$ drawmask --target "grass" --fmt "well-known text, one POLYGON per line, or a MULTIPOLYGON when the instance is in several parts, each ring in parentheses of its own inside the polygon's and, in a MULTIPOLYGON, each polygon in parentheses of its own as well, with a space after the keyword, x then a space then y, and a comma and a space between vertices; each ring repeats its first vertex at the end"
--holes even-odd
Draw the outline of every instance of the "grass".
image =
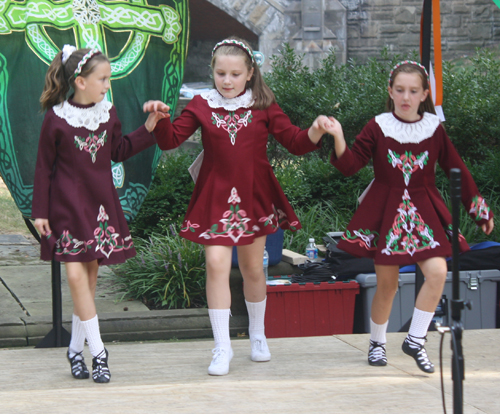
POLYGON ((32 237, 26 225, 22 216, 2 179, 0 177, 0 234, 20 234, 27 237, 32 237))

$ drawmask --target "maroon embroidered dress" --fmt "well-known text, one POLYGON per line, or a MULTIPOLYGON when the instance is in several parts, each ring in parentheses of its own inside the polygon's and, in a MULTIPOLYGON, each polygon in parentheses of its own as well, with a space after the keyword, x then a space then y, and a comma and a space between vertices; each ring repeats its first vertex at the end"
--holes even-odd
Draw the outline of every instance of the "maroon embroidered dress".
MULTIPOLYGON (((338 160, 333 152, 330 162, 346 176, 352 175, 373 159, 375 178, 346 229, 338 247, 355 256, 374 258, 375 263, 385 265, 401 265, 413 263, 432 257, 451 257, 452 220, 451 215, 435 185, 435 168, 437 163, 448 175, 451 168, 459 168, 462 173, 462 202, 470 215, 479 226, 487 222, 493 215, 478 191, 471 175, 450 140, 436 115, 425 113, 421 120, 414 122, 404 122, 392 113, 384 113, 372 119, 357 137, 351 149, 347 149, 338 160)), ((470 249, 461 234, 459 238, 461 252, 470 249)))
POLYGON ((107 101, 85 106, 76 104, 70 100, 47 111, 41 130, 35 174, 32 209, 32 217, 48 219, 52 233, 41 239, 41 259, 68 262, 88 262, 97 259, 100 264, 113 264, 120 263, 135 255, 135 250, 113 181, 110 161, 121 162, 156 143, 154 138, 143 125, 128 136, 122 136, 120 122, 117 116, 115 107, 107 101))
POLYGON ((278 227, 294 230, 301 228, 299 221, 274 175, 268 160, 266 150, 268 134, 272 135, 294 155, 301 155, 319 148, 309 140, 307 129, 303 131, 293 125, 276 103, 264 110, 254 109, 251 89, 236 98, 224 99, 215 89, 200 96, 195 96, 179 116, 172 123, 168 118, 159 122, 154 132, 159 146, 165 150, 177 147, 201 126, 204 158, 180 234, 184 238, 203 245, 250 245, 254 238, 275 232, 278 227))

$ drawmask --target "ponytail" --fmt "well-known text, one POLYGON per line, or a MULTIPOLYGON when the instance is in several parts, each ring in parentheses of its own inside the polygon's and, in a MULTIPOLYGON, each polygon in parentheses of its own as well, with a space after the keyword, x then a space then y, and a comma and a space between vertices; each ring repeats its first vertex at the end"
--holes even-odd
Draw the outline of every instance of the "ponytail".
POLYGON ((64 65, 62 63, 62 52, 59 52, 53 60, 46 73, 44 89, 40 98, 41 108, 44 111, 64 101, 70 88, 70 85, 66 77, 64 65))
POLYGON ((258 64, 254 61, 253 66, 254 72, 252 78, 247 83, 247 87, 251 89, 253 94, 253 97, 255 101, 254 107, 257 109, 266 109, 274 103, 276 103, 276 99, 274 94, 267 84, 265 82, 262 75, 258 64))

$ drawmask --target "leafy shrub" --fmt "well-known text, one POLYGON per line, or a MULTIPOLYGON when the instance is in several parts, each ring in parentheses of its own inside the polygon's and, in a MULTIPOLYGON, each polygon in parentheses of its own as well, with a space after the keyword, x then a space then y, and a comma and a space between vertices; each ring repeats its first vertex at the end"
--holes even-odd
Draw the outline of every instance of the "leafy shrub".
POLYGON ((310 237, 314 237, 317 243, 322 244, 322 239, 327 232, 336 231, 343 231, 352 216, 352 212, 348 210, 338 210, 332 202, 327 201, 325 202, 319 202, 316 204, 297 208, 296 213, 303 227, 302 229, 297 232, 285 231, 283 248, 304 254, 306 246, 310 237))
POLYGON ((497 90, 500 83, 500 61, 495 59, 492 53, 486 49, 478 49, 476 55, 470 58, 470 64, 459 67, 449 62, 445 62, 443 77, 443 103, 446 119, 446 128, 449 135, 462 157, 468 158, 475 163, 481 163, 493 149, 500 147, 500 114, 498 109, 500 105, 500 95, 497 90))
POLYGON ((189 167, 195 159, 195 155, 180 150, 173 153, 166 154, 158 166, 155 177, 152 183, 150 190, 137 215, 130 225, 131 234, 135 237, 144 238, 154 233, 167 234, 171 225, 178 226, 182 221, 187 209, 194 187, 193 181, 188 171, 189 167))
POLYGON ((324 201, 330 201, 336 209, 354 209, 357 204, 357 199, 373 178, 373 170, 369 167, 363 168, 356 174, 350 177, 345 177, 327 161, 323 161, 318 154, 312 154, 308 158, 294 158, 282 162, 280 167, 274 167, 275 174, 282 187, 284 192, 291 204, 295 207, 302 207, 324 201))
MULTIPOLYGON (((294 124, 303 129, 309 127, 317 116, 321 114, 335 116, 342 124, 348 144, 352 143, 355 137, 372 117, 384 111, 387 94, 387 80, 391 69, 402 57, 398 55, 389 59, 387 49, 382 51, 380 59, 370 59, 366 65, 359 65, 351 59, 347 64, 337 64, 334 50, 323 60, 319 69, 312 71, 303 64, 303 57, 295 52, 289 45, 285 44, 279 54, 271 57, 271 72, 265 74, 266 82, 275 94, 278 103, 294 124)), ((275 165, 280 165, 281 161, 290 157, 273 138, 269 145, 269 155, 275 165)), ((323 142, 323 147, 319 152, 322 159, 327 159, 333 147, 333 138, 323 142)), ((405 57, 415 58, 414 54, 405 57)))
POLYGON ((205 258, 203 246, 179 237, 173 226, 171 234, 153 234, 147 239, 139 239, 136 244, 137 255, 123 264, 113 266, 114 274, 110 276, 117 288, 117 292, 122 292, 122 298, 131 298, 141 300, 152 309, 174 309, 205 306, 205 258))

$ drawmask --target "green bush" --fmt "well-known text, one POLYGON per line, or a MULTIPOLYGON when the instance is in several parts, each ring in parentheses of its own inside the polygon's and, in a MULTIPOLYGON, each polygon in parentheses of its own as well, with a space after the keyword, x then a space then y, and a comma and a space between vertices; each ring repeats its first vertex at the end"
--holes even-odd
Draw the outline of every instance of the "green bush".
POLYGON ((303 207, 323 201, 329 201, 337 209, 352 209, 356 208, 358 198, 373 178, 373 170, 369 167, 363 168, 356 174, 350 177, 345 177, 327 161, 323 161, 318 154, 313 154, 306 158, 294 158, 282 161, 281 166, 274 168, 275 174, 292 206, 297 207, 303 207))
MULTIPOLYGON (((403 58, 415 58, 414 53, 404 57, 399 56, 389 57, 386 49, 382 51, 380 59, 370 59, 366 65, 359 65, 352 60, 345 64, 337 64, 334 50, 322 61, 319 69, 312 71, 304 65, 302 55, 296 53, 289 45, 285 44, 279 54, 271 57, 271 71, 265 75, 266 82, 275 94, 278 104, 290 118, 292 123, 303 129, 309 127, 319 114, 335 116, 342 124, 347 142, 351 144, 356 136, 371 118, 384 111, 387 97, 387 80, 392 67, 403 58)), ((288 153, 272 138, 269 145, 269 155, 275 165, 280 165, 281 161, 288 158, 288 153)), ((333 147, 333 139, 324 140, 322 148, 319 152, 322 159, 327 160, 333 147)))
POLYGON ((148 195, 142 205, 138 214, 130 224, 131 234, 135 237, 144 238, 154 233, 167 234, 171 225, 179 226, 182 222, 184 216, 186 212, 194 187, 194 183, 188 171, 188 169, 194 160, 196 156, 190 153, 180 150, 173 153, 164 155, 158 167, 148 195))
POLYGON ((446 120, 445 125, 449 135, 462 157, 470 159, 474 163, 480 163, 494 150, 500 148, 500 95, 497 90, 500 83, 500 61, 496 59, 491 52, 485 49, 478 49, 476 55, 470 58, 469 64, 459 67, 449 62, 445 62, 443 72, 443 104, 446 120))
POLYGON ((314 238, 317 244, 323 244, 323 238, 327 232, 338 231, 343 231, 352 216, 352 212, 348 210, 340 210, 335 207, 332 202, 318 202, 313 205, 297 208, 296 213, 302 225, 302 229, 296 232, 285 231, 283 248, 304 254, 306 246, 310 237, 314 238))
POLYGON ((136 240, 137 255, 123 264, 113 266, 114 273, 110 276, 116 287, 118 292, 122 292, 122 299, 127 298, 139 299, 152 309, 174 309, 196 307, 202 307, 206 306, 205 293, 205 258, 203 246, 189 241, 178 236, 173 226, 170 234, 153 234, 147 239, 136 240))

